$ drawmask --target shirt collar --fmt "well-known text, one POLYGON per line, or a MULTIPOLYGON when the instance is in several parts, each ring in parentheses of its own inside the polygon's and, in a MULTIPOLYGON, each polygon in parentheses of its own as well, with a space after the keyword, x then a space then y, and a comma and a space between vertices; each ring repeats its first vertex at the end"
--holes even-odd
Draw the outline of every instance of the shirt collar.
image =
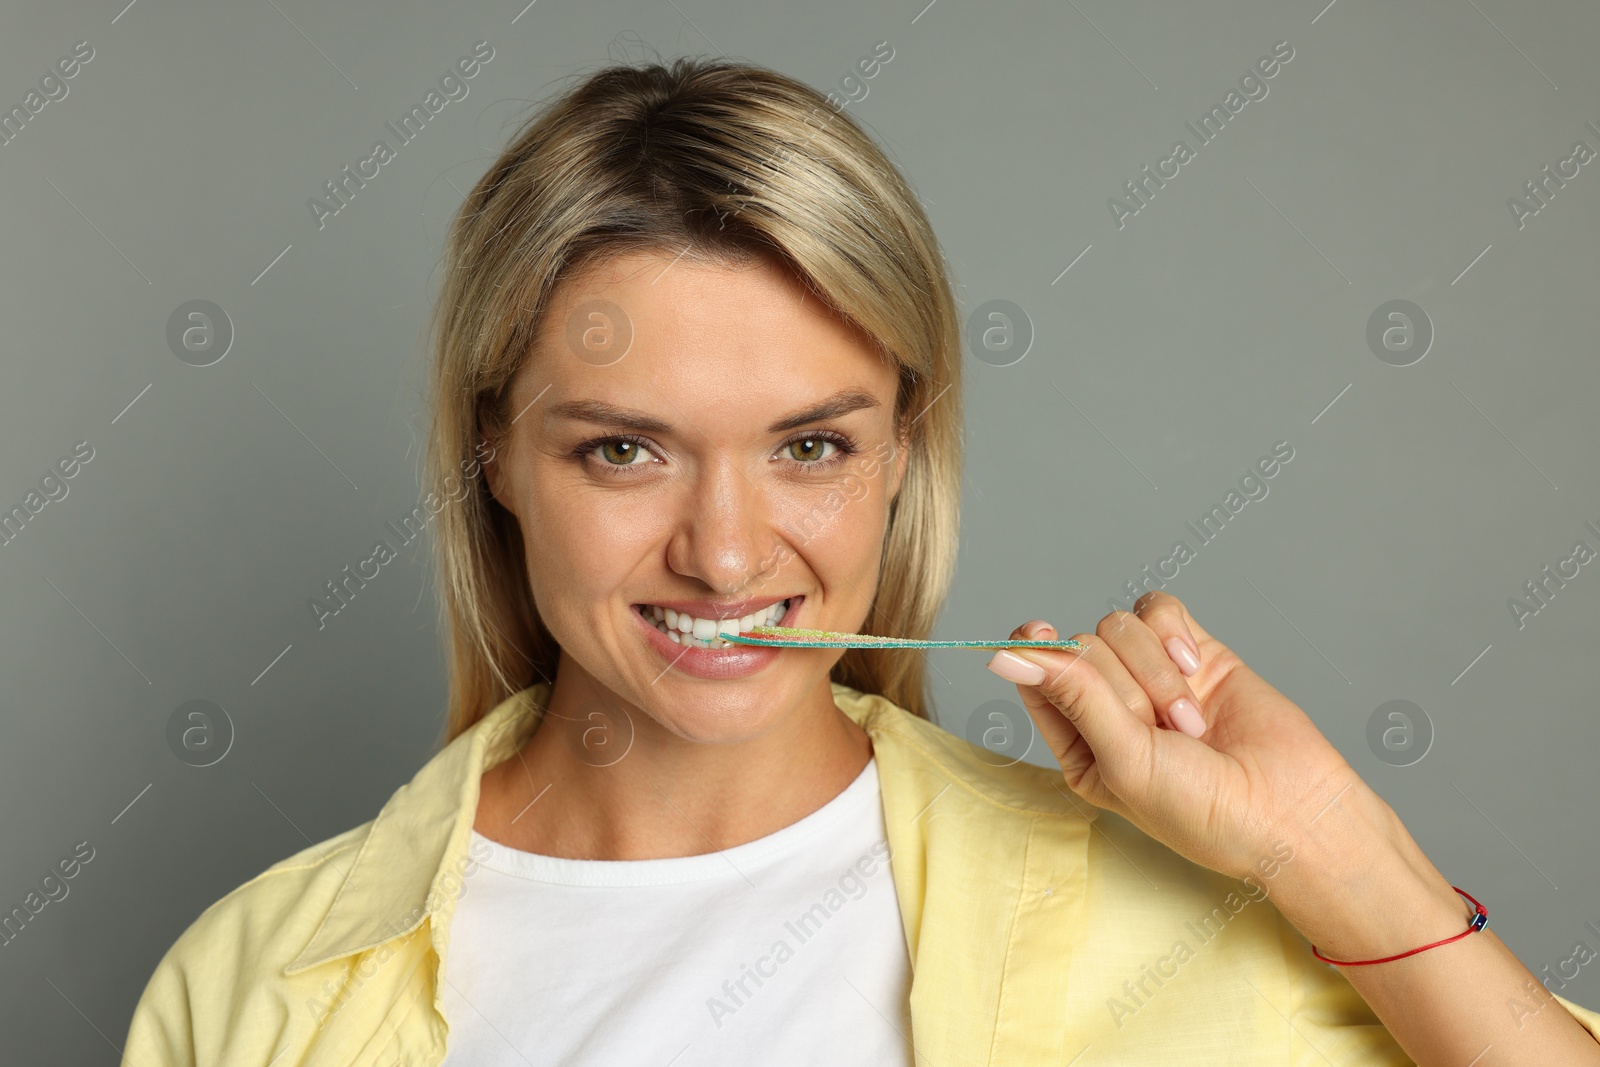
POLYGON ((453 898, 463 872, 448 858, 466 856, 483 772, 510 755, 542 716, 550 685, 541 682, 507 698, 431 758, 406 785, 401 786, 381 808, 348 870, 343 885, 314 935, 297 958, 283 969, 290 975, 408 934, 453 898))
MULTIPOLYGON (((539 723, 551 685, 540 682, 507 698, 428 761, 409 783, 399 788, 380 810, 348 870, 332 906, 302 952, 283 969, 287 976, 409 934, 425 920, 453 905, 466 866, 471 829, 475 821, 482 773, 512 754, 539 723)), ((857 690, 831 682, 836 704, 879 743, 882 707, 893 707, 880 699, 861 699, 857 690)))

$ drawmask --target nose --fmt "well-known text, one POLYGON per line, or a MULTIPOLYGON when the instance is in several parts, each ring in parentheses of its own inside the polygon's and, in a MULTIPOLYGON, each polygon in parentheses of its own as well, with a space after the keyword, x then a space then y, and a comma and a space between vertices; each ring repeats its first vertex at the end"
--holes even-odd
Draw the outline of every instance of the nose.
POLYGON ((675 572, 700 580, 719 597, 735 597, 762 580, 757 576, 772 545, 770 504, 763 490, 725 454, 702 467, 691 492, 683 495, 668 549, 668 564, 675 572))

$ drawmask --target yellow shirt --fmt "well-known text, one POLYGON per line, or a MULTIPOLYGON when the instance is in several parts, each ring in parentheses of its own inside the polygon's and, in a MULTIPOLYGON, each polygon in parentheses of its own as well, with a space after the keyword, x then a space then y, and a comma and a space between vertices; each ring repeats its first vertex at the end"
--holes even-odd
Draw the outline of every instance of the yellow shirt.
MULTIPOLYGON (((894 882, 913 968, 910 1008, 917 1062, 946 1066, 1046 1067, 1178 1063, 1192 1067, 1275 1064, 1309 1067, 1412 1064, 1339 970, 1321 962, 1270 902, 1270 877, 1251 886, 1192 864, 1122 819, 1069 796, 1060 772, 1025 763, 1008 764, 878 696, 833 683, 834 701, 871 736, 878 765, 894 882)), ((386 803, 376 818, 274 865, 206 909, 165 954, 135 1007, 123 1065, 378 1067, 439 1064, 449 1031, 439 990, 455 901, 474 867, 468 848, 482 772, 513 752, 538 721, 549 687, 541 683, 509 698, 435 756, 386 803)), ((1523 1011, 1565 1009, 1600 1038, 1600 1014, 1566 1001, 1529 998, 1523 1011)))

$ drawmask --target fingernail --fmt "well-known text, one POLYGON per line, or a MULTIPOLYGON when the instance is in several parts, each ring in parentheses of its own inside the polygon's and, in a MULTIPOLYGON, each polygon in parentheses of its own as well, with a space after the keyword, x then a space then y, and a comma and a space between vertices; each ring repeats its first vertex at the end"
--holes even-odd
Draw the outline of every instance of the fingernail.
POLYGON ((1039 640, 1053 640, 1057 638, 1057 631, 1048 622, 1041 620, 1034 620, 1024 626, 1025 631, 1030 639, 1039 640))
POLYGON ((1170 705, 1168 711, 1169 717, 1179 730, 1192 737, 1198 738, 1205 732, 1206 725, 1197 708, 1186 698, 1179 698, 1170 705))
POLYGON ((1175 636, 1167 639, 1164 644, 1169 656, 1179 668, 1181 673, 1188 677, 1194 674, 1200 669, 1200 662, 1194 651, 1179 637, 1175 636))
POLYGON ((1002 650, 996 653, 986 665, 990 670, 1002 678, 1017 684, 1028 685, 1037 685, 1045 679, 1045 672, 1043 668, 1008 651, 1002 650))

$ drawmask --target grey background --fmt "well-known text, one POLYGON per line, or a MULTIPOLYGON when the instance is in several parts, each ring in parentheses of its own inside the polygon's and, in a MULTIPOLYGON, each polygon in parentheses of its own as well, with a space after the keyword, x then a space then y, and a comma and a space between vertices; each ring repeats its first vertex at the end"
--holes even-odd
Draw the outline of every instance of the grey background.
MULTIPOLYGON (((319 632, 306 602, 418 503, 427 316, 444 223, 528 106, 610 59, 725 51, 834 90, 880 39, 895 52, 849 109, 885 144, 929 207, 967 312, 994 298, 1021 306, 1036 336, 1025 359, 1003 368, 968 357, 968 489, 958 579, 936 636, 989 636, 1044 616, 1066 633, 1092 629, 1124 584, 1157 560, 1280 439, 1295 457, 1166 588, 1300 706, 1402 816, 1442 871, 1490 905, 1494 928, 1535 971, 1566 957, 1600 917, 1594 676, 1600 580, 1591 564, 1520 630, 1506 602, 1600 524, 1593 317, 1600 161, 1592 162, 1519 230, 1505 201, 1600 125, 1600 9, 1573 2, 1076 3, 747 5, 734 2, 355 4, 114 1, 108 4, 10 3, 0 21, 0 103, 9 109, 80 39, 96 55, 0 154, 0 319, 5 325, 0 418, 0 505, 9 508, 82 439, 96 455, 0 555, 0 910, 10 910, 80 840, 96 850, 69 888, 0 952, 0 1028, 7 1062, 113 1062, 137 996, 163 950, 205 906, 281 857, 366 820, 430 755, 443 723, 444 674, 427 553, 419 540, 319 632), (480 39, 496 50, 478 78, 319 232, 306 201, 351 163, 480 39), (1120 230, 1105 202, 1169 147, 1280 39, 1296 53, 1255 101, 1120 230), (193 298, 224 307, 238 335, 225 359, 202 369, 179 361, 165 342, 168 315, 193 298), (166 741, 173 709, 199 698, 222 706, 237 734, 225 757, 203 769, 180 762, 166 741), (1367 318, 1394 298, 1419 303, 1437 332, 1424 360, 1394 368, 1367 348, 1367 318), (1423 708, 1436 734, 1423 760, 1395 768, 1368 749, 1368 717, 1397 698, 1423 708)), ((979 705, 1016 696, 974 652, 932 657, 940 722, 960 734, 979 705)), ((1600 1007, 1600 966, 1588 966, 1562 993, 1600 1007)))

